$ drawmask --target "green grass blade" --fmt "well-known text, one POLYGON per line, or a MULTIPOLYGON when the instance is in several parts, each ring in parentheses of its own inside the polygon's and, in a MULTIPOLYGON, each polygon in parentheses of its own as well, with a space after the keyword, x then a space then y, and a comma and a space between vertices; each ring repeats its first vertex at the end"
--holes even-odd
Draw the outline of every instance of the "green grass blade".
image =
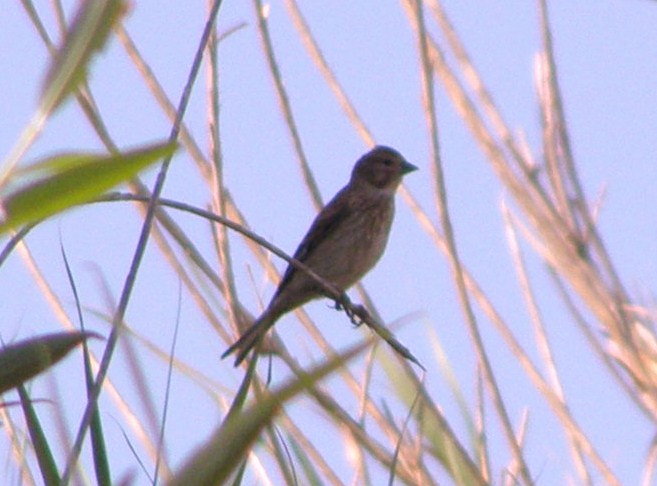
MULTIPOLYGON (((97 483, 100 486, 110 486, 112 483, 109 462, 102 424, 98 407, 95 408, 91 421, 90 428, 90 436, 92 448, 92 453, 97 483)), ((90 366, 89 349, 85 346, 83 351, 85 356, 85 378, 88 392, 93 387, 93 373, 90 366)))
MULTIPOLYGON (((90 435, 94 468, 96 476, 97 485, 102 486, 109 486, 112 484, 111 475, 104 436, 101 418, 97 407, 96 406, 91 420, 90 429, 90 435)), ((68 260, 64 247, 60 244, 60 248, 68 279, 74 298, 81 330, 85 330, 83 315, 79 296, 74 278, 68 260)), ((86 341, 82 341, 82 347, 86 389, 89 395, 93 387, 94 379, 91 363, 91 355, 86 341)))
POLYGON ((34 449, 41 474, 45 485, 50 486, 60 486, 60 478, 55 461, 44 432, 39 421, 29 396, 23 385, 17 387, 21 404, 25 418, 32 445, 34 449))
POLYGON ((197 452, 187 462, 171 481, 170 486, 179 486, 193 484, 197 486, 224 484, 236 468, 241 465, 252 444, 260 434, 273 420, 277 412, 284 404, 340 367, 372 343, 372 338, 363 343, 313 369, 309 373, 296 377, 270 394, 264 396, 241 412, 234 411, 213 434, 209 441, 197 452))
POLYGON ((305 474, 304 483, 310 486, 324 486, 325 483, 322 480, 320 472, 316 468, 304 449, 293 436, 287 434, 287 440, 291 447, 291 449, 300 464, 302 469, 305 474))
POLYGON ((382 359, 381 362, 397 397, 412 411, 417 423, 420 427, 420 431, 425 443, 429 445, 428 452, 438 460, 453 479, 455 484, 480 485, 487 484, 482 472, 471 458, 466 449, 461 443, 447 420, 443 415, 439 404, 433 400, 425 387, 424 381, 419 381, 407 366, 401 367, 386 359, 382 359))

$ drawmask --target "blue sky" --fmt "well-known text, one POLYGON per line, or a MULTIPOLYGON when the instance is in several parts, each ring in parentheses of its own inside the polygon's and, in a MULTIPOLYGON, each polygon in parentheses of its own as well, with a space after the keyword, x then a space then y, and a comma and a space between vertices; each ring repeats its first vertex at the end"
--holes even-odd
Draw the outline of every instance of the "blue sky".
MULTIPOLYGON (((589 201, 602 197, 599 218, 601 232, 626 286, 641 303, 650 303, 655 289, 656 256, 657 104, 657 4, 646 0, 551 2, 550 10, 559 74, 575 156, 589 201)), ((246 23, 220 45, 221 130, 226 182, 252 229, 292 253, 315 213, 303 185, 275 98, 250 3, 225 1, 219 16, 219 32, 246 23)), ((407 177, 407 186, 434 218, 428 139, 422 114, 415 37, 399 3, 369 0, 358 2, 306 2, 300 6, 327 59, 378 142, 394 146, 422 170, 407 177)), ((382 314, 391 321, 414 311, 423 316, 399 329, 398 336, 431 369, 427 380, 449 415, 458 413, 437 367, 430 341, 438 337, 470 399, 475 395, 474 360, 445 259, 437 253, 400 198, 397 219, 385 257, 364 281, 382 314)), ((457 242, 464 261, 528 347, 534 346, 530 324, 519 294, 503 232, 500 202, 511 201, 437 82, 441 148, 457 242)), ((540 260, 524 245, 573 412, 624 484, 637 484, 652 433, 651 425, 618 391, 564 310, 540 260)), ((504 2, 444 2, 447 12, 510 126, 525 137, 535 154, 540 153, 540 125, 533 79, 534 59, 541 45, 536 2, 512 0, 504 2)), ((90 309, 106 309, 96 272, 103 274, 115 296, 120 290, 139 229, 138 213, 125 204, 76 209, 35 229, 27 243, 71 316, 74 308, 58 251, 62 239, 90 309)), ((269 19, 272 38, 307 155, 326 201, 346 182, 353 162, 366 150, 305 52, 282 2, 271 2, 269 19)), ((205 6, 200 2, 143 1, 133 4, 125 25, 171 98, 178 100, 204 22, 205 6)), ((127 147, 167 137, 169 126, 116 39, 93 64, 90 82, 101 112, 119 146, 127 147)), ((49 56, 17 2, 0 19, 0 98, 3 108, 0 147, 6 155, 33 112, 49 56)), ((514 420, 529 409, 528 443, 530 463, 542 484, 556 484, 574 476, 561 433, 551 414, 484 317, 479 314, 481 326, 514 420)), ((128 317, 133 326, 167 348, 178 309, 178 280, 151 245, 128 317)), ((4 341, 61 329, 17 254, 0 269, 0 307, 4 341)), ((207 339, 209 328, 183 293, 183 335, 177 352, 226 386, 235 386, 240 375, 218 360, 225 343, 207 339)), ((54 117, 26 159, 69 150, 103 150, 76 104, 70 103, 54 117)), ((171 457, 176 465, 216 422, 216 408, 202 394, 194 404, 172 402, 172 415, 208 417, 206 427, 176 426, 181 420, 171 420, 171 457)), ((177 155, 164 194, 203 207, 210 196, 188 155, 177 155)), ((260 272, 252 274, 252 259, 243 248, 235 248, 236 278, 241 298, 256 312, 259 299, 268 300, 275 286, 260 272)), ((361 336, 320 301, 307 307, 336 348, 342 348, 361 336)), ((205 90, 201 76, 185 120, 194 135, 207 146, 205 90)), ((208 226, 185 215, 179 221, 215 263, 208 226)), ((307 357, 303 342, 293 332, 300 329, 292 317, 282 320, 293 349, 307 357)), ((161 393, 163 365, 145 357, 157 393, 161 393)), ((183 378, 175 381, 182 395, 199 392, 183 378)), ((55 32, 52 15, 47 6, 39 6, 51 34, 55 32)), ((133 461, 127 450, 116 459, 124 468, 133 461)), ((128 372, 117 365, 115 378, 120 384, 128 372)), ((66 363, 61 369, 78 374, 78 363, 66 363)), ((35 389, 48 394, 47 379, 35 389)), ((114 427, 118 447, 125 445, 114 427)), ((0 451, 5 458, 5 440, 0 440, 0 451)), ((509 457, 495 457, 499 467, 509 457)), ((152 182, 153 170, 144 179, 152 182)))

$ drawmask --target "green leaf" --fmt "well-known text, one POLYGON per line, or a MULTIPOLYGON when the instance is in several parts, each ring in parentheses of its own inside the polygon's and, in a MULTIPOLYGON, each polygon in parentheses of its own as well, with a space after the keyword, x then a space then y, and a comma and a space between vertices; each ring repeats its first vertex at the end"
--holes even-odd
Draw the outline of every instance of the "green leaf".
POLYGON ((40 110, 42 114, 49 114, 62 104, 68 95, 72 93, 84 79, 86 68, 93 54, 102 49, 108 40, 111 29, 120 19, 127 8, 124 0, 96 0, 82 2, 67 33, 63 44, 54 57, 45 79, 40 104, 40 110))
POLYGON ((96 334, 88 332, 65 332, 46 335, 26 340, 7 346, 0 350, 0 394, 19 385, 50 367, 62 358, 76 346, 89 337, 100 337, 96 334))
POLYGON ((23 170, 22 173, 45 172, 46 175, 11 194, 2 201, 5 219, 0 224, 0 233, 27 223, 31 223, 53 215, 73 206, 90 201, 117 185, 131 179, 147 166, 175 152, 176 145, 171 143, 153 145, 116 155, 66 154, 50 158, 23 170))

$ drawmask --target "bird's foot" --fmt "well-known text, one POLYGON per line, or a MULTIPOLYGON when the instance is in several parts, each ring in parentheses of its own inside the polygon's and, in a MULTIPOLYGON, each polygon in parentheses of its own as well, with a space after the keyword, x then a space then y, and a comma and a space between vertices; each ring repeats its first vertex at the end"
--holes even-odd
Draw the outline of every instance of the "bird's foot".
POLYGON ((345 312, 349 313, 349 309, 352 305, 351 301, 349 297, 346 293, 347 292, 343 292, 338 299, 334 301, 334 308, 339 311, 344 310, 345 310, 345 312))
POLYGON ((358 327, 364 323, 364 321, 370 318, 370 314, 364 306, 353 304, 346 293, 342 293, 339 300, 334 301, 336 310, 344 310, 347 315, 354 326, 358 327))

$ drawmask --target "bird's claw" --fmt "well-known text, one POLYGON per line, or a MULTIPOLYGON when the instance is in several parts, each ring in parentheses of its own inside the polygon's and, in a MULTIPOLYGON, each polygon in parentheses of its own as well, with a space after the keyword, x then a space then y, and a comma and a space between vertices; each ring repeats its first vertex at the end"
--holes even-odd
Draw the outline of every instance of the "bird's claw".
POLYGON ((343 292, 340 296, 339 298, 334 301, 334 308, 339 311, 344 310, 345 310, 345 312, 349 313, 349 307, 351 306, 351 302, 347 294, 343 292))
POLYGON ((346 293, 342 293, 339 299, 336 299, 334 303, 334 308, 339 311, 344 310, 353 325, 357 327, 363 324, 365 320, 369 317, 369 313, 364 306, 353 304, 346 293))
POLYGON ((367 320, 371 319, 369 312, 363 305, 353 305, 348 315, 352 323, 356 327, 358 327, 365 323, 367 320))

